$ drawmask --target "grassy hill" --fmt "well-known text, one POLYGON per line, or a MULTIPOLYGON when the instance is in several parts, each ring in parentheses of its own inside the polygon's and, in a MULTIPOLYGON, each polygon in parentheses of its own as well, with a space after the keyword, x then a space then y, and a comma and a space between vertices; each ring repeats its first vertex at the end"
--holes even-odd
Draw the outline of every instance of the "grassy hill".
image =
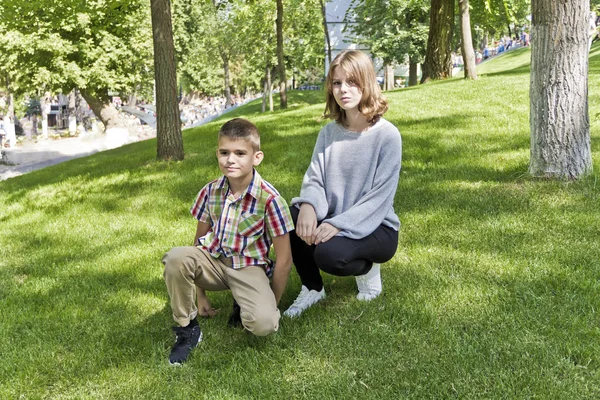
MULTIPOLYGON (((213 305, 222 310, 215 318, 199 321, 206 337, 185 366, 173 369, 167 361, 173 326, 160 260, 167 249, 192 242, 196 224, 187 212, 199 188, 219 174, 215 159, 216 133, 224 120, 241 114, 259 126, 266 156, 258 171, 289 200, 298 193, 319 128, 327 122, 319 118, 325 105, 323 92, 291 92, 289 110, 260 114, 258 101, 240 108, 220 120, 184 133, 185 161, 156 163, 156 140, 137 143, 0 182, 0 398, 101 398, 320 399, 527 398, 583 399, 600 397, 600 240, 600 196, 596 174, 575 183, 532 179, 527 173, 529 154, 529 49, 519 49, 481 64, 479 81, 449 80, 387 93, 391 109, 385 117, 399 127, 403 137, 403 170, 394 205, 403 223, 397 255, 382 267, 384 294, 367 305, 356 300, 354 279, 325 276, 327 299, 295 320, 283 319, 278 333, 263 339, 225 326, 232 301, 230 293, 210 293, 213 305)), ((600 166, 600 45, 594 46, 590 63, 590 115, 594 164, 600 166)), ((295 298, 301 284, 294 271, 281 305, 285 309, 295 298)))

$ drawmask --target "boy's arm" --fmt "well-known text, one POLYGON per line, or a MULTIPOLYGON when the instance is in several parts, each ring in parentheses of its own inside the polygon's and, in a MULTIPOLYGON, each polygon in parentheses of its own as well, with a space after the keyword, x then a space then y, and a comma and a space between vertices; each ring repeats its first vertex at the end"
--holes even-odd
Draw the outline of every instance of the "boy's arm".
POLYGON ((206 235, 210 229, 210 224, 205 222, 198 221, 198 223, 195 238, 193 243, 193 247, 198 245, 198 239, 201 237, 206 235))
POLYGON ((285 289, 290 272, 292 262, 291 249, 289 237, 289 233, 286 234, 279 236, 273 238, 273 243, 276 259, 272 280, 271 288, 275 296, 276 302, 278 305, 285 289))

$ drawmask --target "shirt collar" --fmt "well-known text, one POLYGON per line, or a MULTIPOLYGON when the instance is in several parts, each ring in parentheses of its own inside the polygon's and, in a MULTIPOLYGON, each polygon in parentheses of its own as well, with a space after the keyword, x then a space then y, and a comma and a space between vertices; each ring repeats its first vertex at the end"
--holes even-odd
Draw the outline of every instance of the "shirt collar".
MULTIPOLYGON (((258 200, 260 196, 260 190, 262 179, 259 173, 253 168, 253 178, 250 183, 246 191, 242 196, 249 194, 254 198, 258 200)), ((217 189, 221 190, 225 190, 229 189, 228 179, 223 175, 217 180, 216 185, 217 189)))

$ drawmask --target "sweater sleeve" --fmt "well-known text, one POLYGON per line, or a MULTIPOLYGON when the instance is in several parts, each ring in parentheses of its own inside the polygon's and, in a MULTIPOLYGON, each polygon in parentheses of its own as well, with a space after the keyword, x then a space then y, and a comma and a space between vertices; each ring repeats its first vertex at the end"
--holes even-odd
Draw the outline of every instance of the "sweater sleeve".
POLYGON ((364 237, 364 232, 371 233, 380 226, 393 207, 394 199, 398 184, 401 165, 402 144, 400 134, 387 135, 385 143, 381 146, 376 160, 377 166, 372 187, 351 207, 344 212, 324 221, 340 229, 342 236, 357 239, 364 237))
POLYGON ((310 164, 304 176, 299 197, 293 198, 290 205, 299 205, 303 203, 307 203, 312 205, 316 212, 317 220, 321 220, 326 217, 328 210, 328 206, 324 184, 325 178, 325 167, 324 163, 325 151, 325 146, 324 129, 322 129, 318 136, 313 152, 310 164))

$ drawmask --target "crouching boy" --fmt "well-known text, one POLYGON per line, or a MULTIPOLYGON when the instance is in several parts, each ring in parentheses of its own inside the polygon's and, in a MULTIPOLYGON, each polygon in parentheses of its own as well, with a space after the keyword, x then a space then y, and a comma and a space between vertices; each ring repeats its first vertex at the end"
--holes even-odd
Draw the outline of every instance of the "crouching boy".
POLYGON ((200 190, 190 212, 198 221, 197 229, 193 246, 174 248, 163 257, 164 275, 174 319, 180 327, 173 327, 176 334, 176 342, 172 348, 169 358, 170 364, 181 364, 202 339, 202 333, 196 316, 213 316, 214 312, 205 291, 231 290, 234 300, 234 322, 236 310, 244 328, 258 336, 264 336, 277 331, 280 315, 278 304, 285 288, 291 267, 291 252, 288 232, 294 229, 287 203, 274 187, 260 177, 254 168, 260 164, 264 156, 260 149, 260 139, 258 129, 248 120, 237 118, 226 123, 221 127, 218 138, 217 160, 223 176, 209 183, 200 190), (275 266, 267 256, 272 243, 276 254, 275 266))

